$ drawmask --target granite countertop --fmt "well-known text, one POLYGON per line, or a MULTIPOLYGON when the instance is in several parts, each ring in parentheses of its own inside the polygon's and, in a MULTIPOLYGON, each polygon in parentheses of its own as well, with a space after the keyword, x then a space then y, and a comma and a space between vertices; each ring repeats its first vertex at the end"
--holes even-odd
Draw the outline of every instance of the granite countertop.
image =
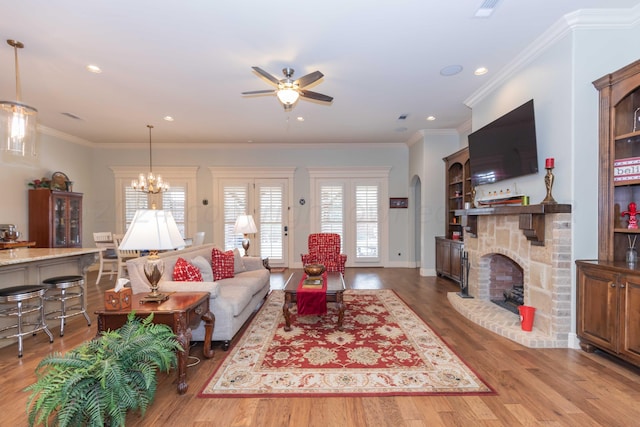
POLYGON ((50 259, 97 253, 101 250, 97 248, 16 248, 14 249, 0 250, 0 267, 10 265, 50 259))

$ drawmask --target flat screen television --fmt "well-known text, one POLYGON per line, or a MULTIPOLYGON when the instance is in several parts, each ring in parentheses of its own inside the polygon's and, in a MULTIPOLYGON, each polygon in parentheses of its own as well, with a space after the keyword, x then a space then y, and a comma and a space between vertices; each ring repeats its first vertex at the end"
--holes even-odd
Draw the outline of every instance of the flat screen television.
POLYGON ((534 102, 531 100, 469 135, 468 140, 471 182, 473 186, 497 182, 538 172, 537 144, 536 137, 534 109, 534 102))

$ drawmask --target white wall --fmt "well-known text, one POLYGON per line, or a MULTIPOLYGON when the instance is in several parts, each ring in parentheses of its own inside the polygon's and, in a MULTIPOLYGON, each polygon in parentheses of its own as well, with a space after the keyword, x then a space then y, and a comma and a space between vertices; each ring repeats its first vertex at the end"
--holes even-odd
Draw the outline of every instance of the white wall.
POLYGON ((445 170, 443 158, 460 149, 460 138, 458 132, 451 130, 440 130, 438 131, 423 131, 423 140, 412 143, 410 147, 409 176, 412 178, 418 176, 421 182, 421 247, 420 274, 424 276, 435 276, 435 237, 445 234, 445 219, 446 215, 445 196, 445 170))
MULTIPOLYGON (((0 192, 1 207, 0 214, 0 223, 8 223, 15 224, 22 235, 19 240, 28 240, 28 182, 44 177, 51 178, 53 173, 59 171, 65 173, 74 183, 73 188, 74 192, 84 193, 83 203, 87 206, 92 204, 92 165, 91 148, 80 144, 69 143, 46 128, 41 128, 38 137, 38 157, 35 163, 31 165, 0 160, 0 180, 2 184, 0 192)), ((92 212, 85 207, 83 218, 83 237, 86 241, 88 233, 92 231, 94 226, 92 212)), ((93 243, 89 235, 89 242, 93 243)))
MULTIPOLYGON (((309 218, 309 203, 301 206, 297 201, 301 198, 310 199, 308 167, 386 166, 391 168, 389 180, 389 197, 408 197, 409 188, 408 179, 408 147, 403 144, 345 144, 309 145, 283 144, 272 145, 246 144, 209 147, 173 144, 169 147, 154 144, 153 155, 154 167, 169 166, 198 166, 197 182, 198 204, 189 208, 197 210, 198 230, 205 231, 207 236, 213 236, 213 197, 212 180, 208 168, 212 166, 238 167, 295 167, 293 195, 295 201, 292 207, 295 226, 293 234, 294 254, 307 252, 307 237, 310 229, 309 218), (202 205, 202 199, 208 199, 209 206, 202 205)), ((94 224, 101 230, 115 230, 114 195, 115 191, 111 166, 138 165, 142 171, 148 170, 148 147, 124 147, 114 144, 109 148, 100 147, 93 151, 93 171, 97 177, 93 190, 96 195, 90 210, 95 216, 94 224)), ((408 209, 387 209, 385 219, 389 225, 389 265, 403 267, 410 265, 409 250, 410 245, 408 209)), ((388 207, 388 201, 383 201, 384 205, 388 207)))

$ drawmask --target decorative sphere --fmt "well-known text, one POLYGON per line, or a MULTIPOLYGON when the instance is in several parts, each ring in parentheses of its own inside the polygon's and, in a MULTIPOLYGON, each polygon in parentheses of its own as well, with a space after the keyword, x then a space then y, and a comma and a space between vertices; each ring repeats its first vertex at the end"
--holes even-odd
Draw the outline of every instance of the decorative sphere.
POLYGON ((304 270, 307 275, 311 277, 315 277, 319 276, 323 274, 325 270, 325 266, 321 264, 308 264, 304 266, 304 270))

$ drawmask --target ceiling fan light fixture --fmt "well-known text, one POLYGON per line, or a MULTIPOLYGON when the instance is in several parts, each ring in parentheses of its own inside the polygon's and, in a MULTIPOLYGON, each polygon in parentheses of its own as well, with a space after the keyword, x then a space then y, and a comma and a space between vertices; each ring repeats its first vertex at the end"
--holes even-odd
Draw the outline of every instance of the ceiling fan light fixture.
POLYGON ((0 101, 0 136, 1 140, 0 149, 1 152, 25 159, 34 158, 37 156, 36 149, 36 130, 37 110, 34 108, 20 102, 20 97, 21 91, 18 60, 18 49, 23 48, 23 43, 13 40, 7 40, 7 43, 14 48, 15 62, 16 88, 16 101, 0 101))
POLYGON ((277 91, 277 96, 281 103, 285 105, 292 105, 298 100, 299 96, 299 92, 292 88, 285 88, 277 91))

